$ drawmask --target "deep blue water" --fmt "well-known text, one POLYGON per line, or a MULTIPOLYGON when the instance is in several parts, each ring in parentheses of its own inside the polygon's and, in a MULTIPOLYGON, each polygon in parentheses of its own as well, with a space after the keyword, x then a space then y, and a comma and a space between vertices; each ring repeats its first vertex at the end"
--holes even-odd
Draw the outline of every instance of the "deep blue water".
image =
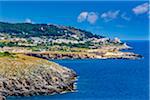
POLYGON ((44 96, 24 97, 19 98, 13 97, 7 99, 10 100, 88 100, 139 100, 148 100, 149 92, 149 58, 148 41, 128 41, 127 43, 134 48, 134 50, 130 50, 135 52, 144 56, 144 58, 139 60, 122 60, 120 59, 116 60, 110 59, 112 60, 97 60, 99 59, 91 60, 53 60, 61 65, 62 65, 72 69, 76 71, 76 72, 79 76, 77 83, 77 92, 73 93, 60 94, 51 96, 44 96))

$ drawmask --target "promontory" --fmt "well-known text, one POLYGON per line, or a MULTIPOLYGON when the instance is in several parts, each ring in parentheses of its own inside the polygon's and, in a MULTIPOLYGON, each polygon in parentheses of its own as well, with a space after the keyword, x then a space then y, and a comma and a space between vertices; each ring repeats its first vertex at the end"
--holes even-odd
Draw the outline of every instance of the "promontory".
POLYGON ((49 95, 59 93, 63 93, 69 91, 74 91, 75 87, 74 88, 74 83, 76 79, 76 74, 74 71, 67 68, 59 65, 53 62, 48 61, 43 59, 33 57, 24 55, 22 54, 10 54, 6 52, 2 54, 0 54, 0 97, 1 99, 5 99, 8 96, 24 96, 43 95, 49 95))

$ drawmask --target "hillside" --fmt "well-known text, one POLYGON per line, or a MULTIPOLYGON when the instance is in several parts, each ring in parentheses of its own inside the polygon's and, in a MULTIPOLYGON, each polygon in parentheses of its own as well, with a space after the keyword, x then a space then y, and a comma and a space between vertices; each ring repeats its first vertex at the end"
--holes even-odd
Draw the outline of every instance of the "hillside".
POLYGON ((51 59, 64 59, 68 58, 70 59, 74 58, 79 59, 92 58, 92 59, 96 58, 101 59, 112 58, 135 59, 139 57, 140 56, 133 53, 122 52, 121 50, 126 49, 130 49, 132 48, 125 43, 124 43, 118 38, 111 39, 109 38, 98 35, 95 35, 90 32, 72 27, 68 26, 63 26, 52 24, 41 24, 21 23, 8 23, 0 22, 0 52, 21 53, 25 54, 42 58, 51 59))
POLYGON ((60 37, 69 38, 74 38, 72 37, 70 36, 72 35, 77 35, 79 39, 91 38, 93 37, 98 38, 102 38, 102 36, 91 34, 93 33, 83 30, 68 26, 69 27, 63 26, 62 26, 51 24, 39 24, 23 23, 14 23, 16 24, 8 23, 0 22, 0 32, 2 33, 6 33, 12 35, 12 36, 21 37, 27 38, 28 37, 40 37, 44 36, 54 38, 55 36, 55 38, 59 37, 60 39, 60 37))
POLYGON ((98 48, 104 45, 108 45, 111 44, 116 45, 120 45, 121 43, 122 42, 118 39, 111 40, 108 38, 98 35, 92 33, 84 30, 78 29, 74 27, 68 26, 63 26, 52 24, 40 24, 22 23, 10 23, 0 22, 0 47, 26 47, 34 51, 41 51, 46 50, 46 51, 50 50, 55 46, 71 48, 75 47, 78 48, 90 48, 88 49, 94 48, 98 48))
POLYGON ((71 70, 67 68, 61 66, 53 62, 48 61, 43 59, 32 57, 21 54, 15 54, 17 55, 12 55, 13 57, 8 56, 10 55, 1 56, 0 59, 0 99, 2 95, 3 96, 22 96, 41 95, 48 95, 52 94, 65 92, 74 90, 74 84, 76 73, 71 70))

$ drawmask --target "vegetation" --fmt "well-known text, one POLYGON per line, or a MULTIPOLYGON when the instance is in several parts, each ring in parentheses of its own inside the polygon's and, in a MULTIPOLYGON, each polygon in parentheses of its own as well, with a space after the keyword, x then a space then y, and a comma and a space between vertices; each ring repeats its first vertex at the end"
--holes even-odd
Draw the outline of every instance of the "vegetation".
POLYGON ((0 47, 4 47, 5 46, 9 47, 18 46, 18 43, 14 42, 0 42, 0 47))
MULTIPOLYGON (((68 26, 62 26, 51 24, 50 25, 46 24, 41 24, 21 23, 8 23, 0 22, 0 47, 2 51, 8 51, 10 50, 10 47, 14 47, 15 51, 19 52, 20 49, 21 53, 23 50, 30 51, 68 51, 66 52, 75 51, 81 51, 77 49, 73 50, 71 49, 73 48, 92 49, 94 48, 95 49, 99 48, 103 46, 117 46, 124 45, 119 42, 114 41, 99 35, 92 34, 92 33, 85 30, 83 30, 68 26), (9 47, 9 48, 5 48, 5 47, 9 47)), ((120 41, 119 38, 118 41, 120 41)))
POLYGON ((14 57, 14 54, 12 54, 8 52, 0 52, 0 57, 14 57))
MULTIPOLYGON (((11 55, 11 54, 7 52, 3 53, 0 53, 1 56, 4 55, 2 56, 6 56, 4 57, 0 57, 0 69, 1 67, 0 72, 1 76, 2 74, 6 75, 7 73, 7 76, 15 76, 13 75, 17 76, 15 75, 24 76, 21 74, 25 74, 20 72, 25 71, 26 68, 27 70, 30 69, 29 71, 34 69, 34 67, 38 68, 37 66, 41 67, 39 66, 43 64, 41 63, 49 65, 48 67, 52 65, 54 65, 53 67, 57 66, 56 67, 56 69, 58 65, 54 64, 56 63, 51 62, 38 58, 28 56, 21 54, 17 54, 17 58, 15 59, 11 59, 11 61, 9 56, 11 55)), ((30 72, 26 72, 29 74, 30 74, 30 72)))
POLYGON ((44 36, 56 38, 60 38, 60 37, 65 35, 65 38, 69 38, 70 35, 76 34, 81 38, 79 39, 88 38, 94 37, 98 38, 101 38, 102 36, 95 35, 90 32, 85 31, 80 29, 78 29, 71 27, 66 27, 58 26, 51 24, 52 25, 43 24, 39 24, 23 23, 18 23, 14 24, 8 23, 0 22, 0 32, 3 33, 7 33, 13 36, 24 37, 39 37, 44 36))

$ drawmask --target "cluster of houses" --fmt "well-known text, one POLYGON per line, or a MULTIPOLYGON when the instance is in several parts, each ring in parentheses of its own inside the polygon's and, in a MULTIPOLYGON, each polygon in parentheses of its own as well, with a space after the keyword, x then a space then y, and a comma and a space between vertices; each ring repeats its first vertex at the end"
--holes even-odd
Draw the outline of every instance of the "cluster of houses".
MULTIPOLYGON (((99 38, 101 39, 95 38, 90 38, 82 40, 75 40, 62 38, 58 39, 50 39, 52 38, 48 39, 44 39, 39 37, 31 37, 31 39, 34 44, 49 43, 49 42, 54 43, 62 43, 69 44, 69 43, 73 44, 77 44, 81 43, 84 44, 86 42, 101 43, 105 43, 111 39, 107 38, 99 38)), ((116 43, 121 41, 117 38, 116 37, 114 41, 116 42, 116 43)))
MULTIPOLYGON (((90 38, 82 40, 78 40, 78 36, 76 35, 71 36, 75 38, 75 39, 58 38, 56 39, 44 37, 35 37, 25 38, 13 37, 13 38, 5 34, 1 33, 0 34, 0 40, 7 40, 11 42, 16 42, 19 44, 17 45, 32 46, 36 46, 38 44, 44 44, 53 43, 57 43, 61 44, 62 43, 69 44, 69 43, 73 44, 77 44, 81 43, 84 44, 86 42, 101 43, 105 43, 110 42, 110 38, 90 38)), ((111 40, 112 42, 117 43, 121 43, 120 39, 118 38, 113 38, 115 39, 111 40)))

